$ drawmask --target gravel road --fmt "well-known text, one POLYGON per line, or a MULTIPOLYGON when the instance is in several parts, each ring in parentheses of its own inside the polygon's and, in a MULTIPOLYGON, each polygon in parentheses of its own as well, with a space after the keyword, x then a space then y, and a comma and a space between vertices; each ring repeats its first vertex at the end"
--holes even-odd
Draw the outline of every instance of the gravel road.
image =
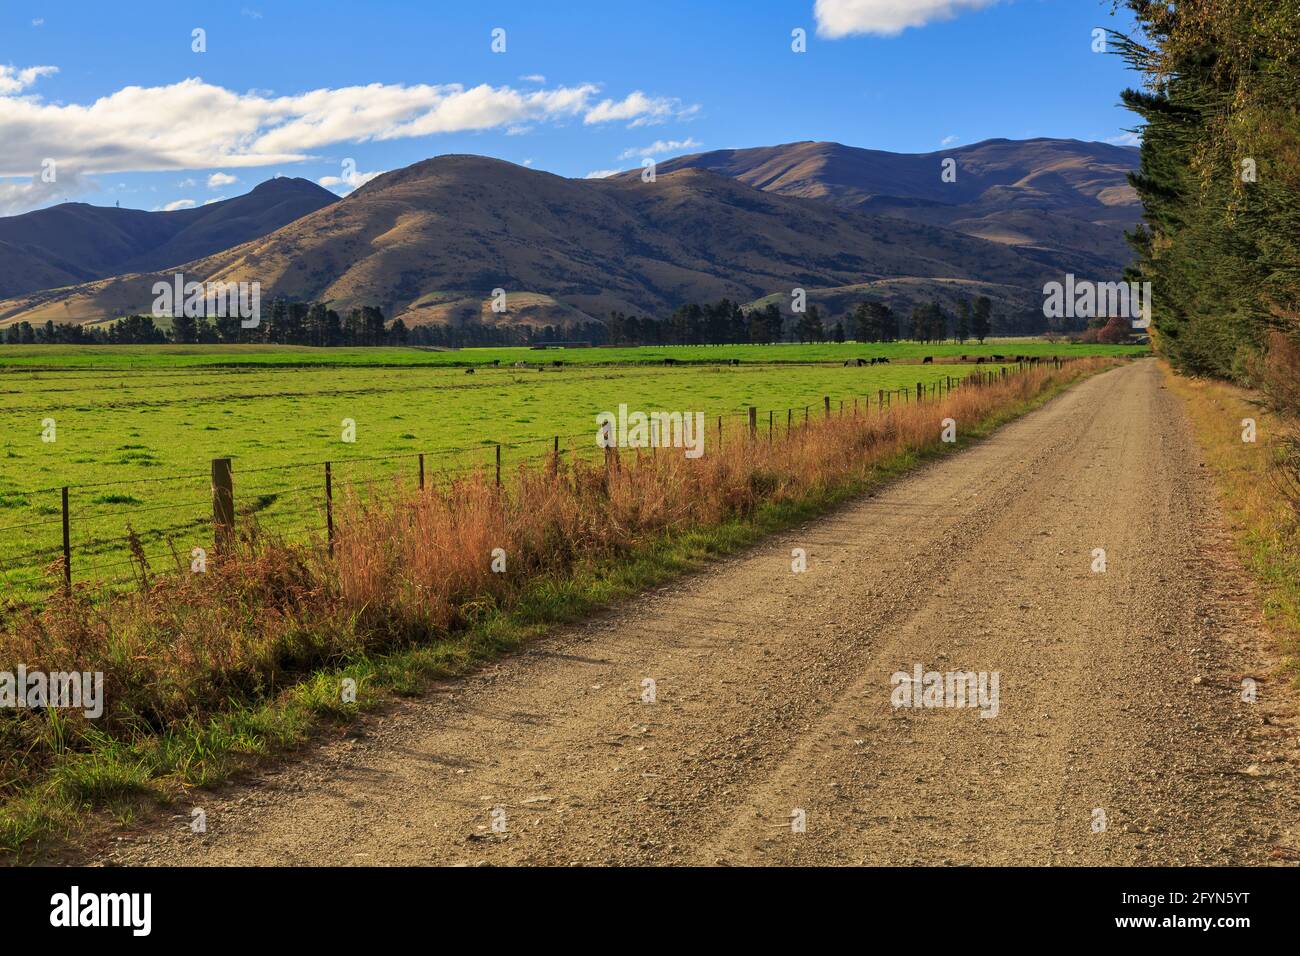
POLYGON ((238 786, 200 794, 96 848, 88 861, 110 864, 1294 864, 1300 857, 1296 699, 1275 675, 1276 662, 1179 403, 1150 360, 1092 378, 979 444, 704 572, 649 594, 381 714, 238 786), (895 707, 893 674, 931 671, 997 674, 996 717, 989 682, 985 706, 895 707), (206 811, 207 833, 190 832, 191 807, 206 811), (1257 680, 1258 701, 1241 700, 1245 678, 1257 680), (807 571, 792 571, 792 549, 805 549, 807 571), (1105 571, 1093 570, 1098 548, 1105 550, 1105 571))

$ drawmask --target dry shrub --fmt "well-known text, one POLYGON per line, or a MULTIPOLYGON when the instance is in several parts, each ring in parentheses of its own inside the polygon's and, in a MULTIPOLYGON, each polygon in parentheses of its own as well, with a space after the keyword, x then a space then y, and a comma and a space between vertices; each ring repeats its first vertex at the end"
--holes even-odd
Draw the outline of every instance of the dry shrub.
POLYGON ((1281 424, 1281 430, 1275 443, 1276 451, 1274 477, 1278 490, 1290 505, 1293 515, 1300 517, 1300 346, 1295 339, 1280 331, 1272 331, 1268 338, 1264 355, 1256 376, 1262 383, 1270 404, 1278 414, 1281 424))

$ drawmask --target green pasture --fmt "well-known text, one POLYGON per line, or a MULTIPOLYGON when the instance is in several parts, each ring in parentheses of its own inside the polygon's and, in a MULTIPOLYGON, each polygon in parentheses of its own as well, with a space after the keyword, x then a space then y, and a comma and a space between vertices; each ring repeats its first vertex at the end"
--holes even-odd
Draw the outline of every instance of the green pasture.
MULTIPOLYGON (((729 352, 742 355, 779 353, 806 363, 834 353, 835 364, 759 364, 742 358, 743 365, 582 364, 517 370, 505 360, 554 354, 515 349, 441 353, 383 349, 333 350, 244 347, 149 348, 32 347, 48 366, 0 368, 0 600, 30 601, 54 585, 47 569, 62 549, 61 488, 69 485, 74 581, 131 580, 127 530, 135 531, 155 570, 171 567, 211 540, 210 461, 220 456, 233 458, 237 509, 271 529, 295 535, 323 528, 323 462, 330 461, 340 494, 418 478, 418 454, 424 453, 427 478, 474 467, 495 467, 495 445, 501 443, 504 472, 546 455, 556 435, 566 451, 595 454, 595 414, 616 409, 706 412, 711 442, 721 415, 725 435, 741 433, 748 405, 758 407, 763 430, 770 410, 779 430, 790 415, 822 414, 823 399, 876 404, 880 389, 895 391, 969 374, 975 366, 950 362, 843 368, 843 358, 874 350, 845 346, 739 346, 729 352), (447 367, 452 360, 482 365, 489 356, 503 359, 501 367, 447 367), (343 442, 344 419, 355 421, 355 442, 343 442)), ((568 351, 569 356, 629 353, 648 362, 657 354, 731 356, 725 348, 568 351)), ((877 347, 902 364, 912 346, 877 347)), ((28 350, 0 347, 0 359, 28 350)), ((925 353, 943 357, 942 347, 931 346, 925 353)))
POLYGON ((1075 345, 1025 338, 990 340, 983 346, 973 343, 865 343, 567 348, 557 349, 481 348, 444 351, 416 348, 317 348, 267 345, 121 346, 0 346, 0 368, 50 368, 157 369, 226 366, 481 366, 497 361, 503 365, 524 362, 536 364, 559 361, 576 365, 629 364, 660 364, 666 359, 692 363, 718 363, 736 359, 751 363, 841 362, 854 357, 889 357, 893 361, 918 360, 923 357, 990 356, 994 354, 1075 357, 1095 355, 1135 354, 1146 349, 1132 346, 1075 345))

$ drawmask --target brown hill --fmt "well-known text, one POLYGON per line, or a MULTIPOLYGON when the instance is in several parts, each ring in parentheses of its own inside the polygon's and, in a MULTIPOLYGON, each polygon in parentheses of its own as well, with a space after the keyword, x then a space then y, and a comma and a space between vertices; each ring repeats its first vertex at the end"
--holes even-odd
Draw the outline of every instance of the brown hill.
MULTIPOLYGON (((1054 268, 1008 245, 917 222, 872 216, 825 202, 758 189, 705 169, 685 168, 661 174, 652 184, 631 176, 598 181, 567 179, 493 159, 455 155, 432 159, 379 177, 345 198, 265 236, 185 265, 186 279, 261 282, 263 299, 327 300, 338 310, 373 303, 410 324, 471 318, 543 324, 604 317, 612 309, 662 316, 681 303, 729 297, 745 302, 802 287, 811 291, 906 277, 911 281, 898 287, 917 300, 961 280, 1001 287, 1007 300, 1031 309, 1054 268), (506 289, 510 312, 501 317, 486 308, 494 288, 506 289)), ((163 274, 146 272, 0 301, 0 322, 96 321, 151 307, 150 287, 163 274)))
MULTIPOLYGON (((1027 254, 1077 273, 1113 277, 1128 262, 1130 254, 1122 232, 1139 221, 1143 209, 1126 176, 1139 165, 1137 149, 1074 140, 1034 139, 1023 141, 995 139, 925 154, 903 154, 856 148, 829 142, 803 142, 760 148, 712 151, 670 159, 658 165, 659 174, 690 168, 709 169, 765 191, 820 200, 845 208, 944 227, 997 242, 1023 247, 1027 254), (944 159, 956 159, 956 180, 946 183, 940 175, 944 159)), ((621 174, 620 179, 637 178, 639 172, 621 174)))
POLYGON ((17 216, 0 218, 0 298, 126 273, 155 270, 179 265, 265 235, 309 213, 336 202, 338 197, 306 179, 277 178, 264 182, 245 195, 190 209, 158 213, 69 202, 17 216))

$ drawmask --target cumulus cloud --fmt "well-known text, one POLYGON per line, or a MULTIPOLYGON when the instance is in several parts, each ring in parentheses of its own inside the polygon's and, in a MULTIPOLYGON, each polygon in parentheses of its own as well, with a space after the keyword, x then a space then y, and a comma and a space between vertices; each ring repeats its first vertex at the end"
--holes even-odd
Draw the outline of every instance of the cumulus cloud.
POLYGON ((1106 142, 1114 145, 1138 147, 1142 146, 1142 137, 1140 133, 1135 131, 1127 131, 1117 136, 1106 138, 1106 142))
POLYGON ((57 67, 49 66, 41 66, 31 67, 20 70, 12 66, 0 64, 0 96, 8 96, 21 92, 34 84, 40 77, 57 73, 57 67))
POLYGON ((958 142, 959 138, 955 135, 948 135, 943 138, 940 143, 941 146, 948 146, 958 142))
POLYGON ((228 174, 220 172, 215 172, 208 177, 207 186, 210 189, 217 189, 238 182, 238 177, 228 174))
POLYGON ((989 6, 998 0, 816 0, 814 11, 818 35, 833 39, 864 33, 893 37, 909 27, 921 27, 933 21, 952 18, 963 12, 989 6))
POLYGON ((277 97, 263 91, 239 93, 193 78, 165 86, 127 86, 90 103, 46 103, 32 94, 18 96, 54 67, 0 67, 0 142, 7 144, 0 156, 0 176, 31 174, 47 156, 86 172, 158 171, 176 169, 243 168, 295 162, 310 158, 309 151, 344 142, 382 141, 444 133, 517 127, 540 122, 562 122, 579 118, 586 125, 623 121, 634 127, 695 111, 676 100, 636 91, 620 99, 600 98, 596 84, 533 90, 489 86, 378 84, 317 90, 277 97))
POLYGON ((624 160, 639 157, 648 157, 673 152, 678 152, 689 149, 699 149, 703 144, 689 137, 684 140, 658 140, 646 147, 635 147, 624 150, 618 158, 624 160))
POLYGON ((531 74, 518 77, 523 82, 535 84, 544 84, 546 81, 546 77, 541 74, 531 74))
POLYGON ((181 199, 167 203, 161 207, 161 211, 175 211, 185 209, 194 208, 197 204, 195 200, 191 199, 181 199))
POLYGON ((607 178, 623 171, 619 169, 605 169, 601 170, 594 170, 586 174, 585 179, 594 179, 607 178))

